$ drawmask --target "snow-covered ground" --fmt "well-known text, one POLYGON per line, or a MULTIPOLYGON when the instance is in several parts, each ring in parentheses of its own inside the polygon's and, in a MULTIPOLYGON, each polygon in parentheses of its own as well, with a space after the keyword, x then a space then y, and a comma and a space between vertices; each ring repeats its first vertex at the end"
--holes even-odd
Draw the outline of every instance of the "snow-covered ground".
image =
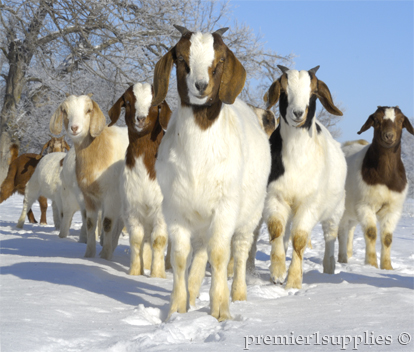
MULTIPOLYGON (((342 350, 381 351, 414 351, 414 222, 414 199, 407 200, 403 216, 395 233, 392 246, 393 271, 385 271, 364 265, 364 240, 359 228, 355 234, 354 256, 348 264, 336 264, 335 275, 322 274, 322 262, 324 247, 322 232, 319 226, 312 233, 313 249, 306 249, 304 259, 304 284, 301 290, 287 290, 269 282, 269 247, 266 232, 261 233, 256 260, 256 275, 248 277, 248 301, 231 303, 230 309, 234 319, 220 323, 208 314, 210 277, 207 272, 196 307, 186 314, 174 314, 171 320, 165 323, 172 283, 172 272, 167 272, 167 279, 154 279, 147 276, 133 277, 128 275, 129 255, 128 237, 122 237, 111 261, 84 258, 85 244, 77 243, 81 221, 79 212, 75 216, 70 237, 59 239, 53 225, 43 226, 25 223, 23 231, 15 228, 22 206, 22 196, 15 195, 0 206, 1 273, 0 277, 1 351, 168 351, 274 351, 338 351, 342 350)), ((35 216, 39 219, 39 209, 37 203, 34 207, 35 216)), ((51 208, 48 208, 48 222, 52 224, 51 208)), ((291 248, 287 258, 290 263, 291 248)), ((378 255, 381 248, 377 242, 378 255)))

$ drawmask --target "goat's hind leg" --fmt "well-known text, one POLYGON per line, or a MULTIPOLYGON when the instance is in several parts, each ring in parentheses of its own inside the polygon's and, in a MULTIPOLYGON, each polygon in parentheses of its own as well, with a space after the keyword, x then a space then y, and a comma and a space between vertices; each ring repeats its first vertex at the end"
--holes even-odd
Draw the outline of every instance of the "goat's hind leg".
POLYGON ((189 274, 188 283, 189 298, 189 302, 190 306, 195 306, 196 298, 198 297, 201 285, 205 276, 206 266, 208 259, 207 249, 203 242, 199 239, 192 240, 193 250, 193 257, 189 274))
POLYGON ((336 221, 328 220, 329 221, 322 222, 322 226, 324 234, 325 244, 325 250, 323 262, 323 273, 330 274, 334 274, 335 270, 335 243, 338 231, 338 225, 336 221))
POLYGON ((40 204, 41 215, 40 224, 43 225, 47 225, 47 209, 48 207, 47 198, 41 196, 38 198, 39 206, 40 204))
POLYGON ((166 278, 165 267, 165 261, 164 254, 168 239, 167 227, 163 218, 158 218, 151 234, 151 239, 152 254, 151 277, 166 278))
POLYGON ((23 228, 23 226, 27 213, 27 209, 31 209, 32 206, 34 202, 38 197, 38 195, 35 190, 34 190, 29 187, 29 182, 26 186, 25 194, 23 204, 23 208, 20 217, 16 226, 18 228, 23 228))

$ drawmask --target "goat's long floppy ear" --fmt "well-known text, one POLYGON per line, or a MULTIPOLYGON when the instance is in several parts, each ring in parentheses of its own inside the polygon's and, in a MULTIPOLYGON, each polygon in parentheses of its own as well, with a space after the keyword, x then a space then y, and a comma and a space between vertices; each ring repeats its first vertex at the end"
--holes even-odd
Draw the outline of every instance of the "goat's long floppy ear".
POLYGON ((280 79, 274 81, 265 94, 263 98, 263 99, 266 104, 266 108, 269 109, 277 103, 280 97, 281 86, 280 79))
POLYGON ((356 133, 359 134, 360 134, 366 131, 371 127, 374 126, 374 114, 370 115, 364 124, 361 128, 359 132, 356 133))
POLYGON ((231 50, 227 48, 227 57, 224 63, 224 69, 219 90, 219 98, 223 103, 228 104, 233 104, 238 95, 240 94, 244 86, 246 79, 246 72, 243 66, 231 50))
POLYGON ((406 128, 408 132, 412 134, 413 136, 414 134, 414 129, 409 119, 404 115, 403 129, 404 128, 406 128))
POLYGON ((63 149, 66 149, 68 152, 70 149, 70 147, 64 138, 63 140, 63 149))
POLYGON ((157 63, 154 70, 154 78, 153 82, 154 96, 151 105, 155 106, 159 105, 165 100, 168 90, 170 75, 174 59, 175 47, 173 47, 170 51, 165 54, 157 63))
POLYGON ((167 129, 168 123, 172 114, 172 112, 168 105, 166 101, 163 101, 160 108, 159 117, 159 122, 164 131, 168 130, 167 129))
POLYGON ((62 102, 52 116, 50 120, 49 127, 51 133, 57 135, 58 135, 62 132, 63 116, 64 112, 62 108, 62 102))
POLYGON ((341 116, 344 114, 334 105, 332 97, 328 87, 327 86, 324 82, 318 79, 317 84, 317 90, 316 94, 322 104, 328 112, 334 115, 341 116))
POLYGON ((124 105, 124 99, 122 95, 117 101, 111 108, 108 113, 111 121, 108 127, 110 127, 116 123, 120 117, 121 109, 124 105))
POLYGON ((105 117, 103 113, 96 102, 92 100, 91 99, 93 106, 93 111, 91 117, 89 129, 89 131, 92 137, 96 137, 102 132, 106 125, 106 121, 105 117))
POLYGON ((43 152, 48 148, 51 142, 51 140, 48 141, 48 142, 43 145, 45 146, 43 146, 41 151, 36 157, 37 161, 38 160, 43 156, 43 152))

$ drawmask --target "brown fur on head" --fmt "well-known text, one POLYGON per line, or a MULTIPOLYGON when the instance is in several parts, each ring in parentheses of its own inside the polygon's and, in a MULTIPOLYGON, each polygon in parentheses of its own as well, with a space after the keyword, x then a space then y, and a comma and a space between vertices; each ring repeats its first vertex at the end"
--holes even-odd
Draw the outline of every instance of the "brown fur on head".
POLYGON ((406 128, 408 132, 414 135, 414 130, 409 120, 401 111, 398 106, 394 107, 378 106, 376 111, 370 115, 358 133, 359 134, 363 133, 371 127, 374 127, 374 135, 373 142, 377 143, 383 147, 390 148, 400 144, 401 137, 403 128, 406 128))
POLYGON ((172 113, 166 101, 162 101, 158 106, 150 106, 147 116, 137 116, 136 106, 137 98, 134 93, 134 86, 130 86, 111 108, 109 111, 109 115, 111 120, 110 126, 114 125, 120 117, 121 109, 125 107, 125 121, 128 127, 129 133, 132 138, 133 135, 142 136, 152 132, 159 126, 165 131, 167 128, 170 117, 172 113), (138 131, 137 126, 142 126, 142 130, 138 131))
POLYGON ((176 64, 178 90, 182 104, 190 106, 210 106, 220 101, 227 104, 233 104, 236 98, 240 93, 243 88, 246 77, 246 71, 230 49, 225 45, 221 37, 226 29, 219 30, 211 34, 213 41, 214 57, 208 68, 208 78, 203 76, 203 85, 204 89, 194 88, 199 86, 200 81, 195 81, 193 88, 192 76, 195 67, 189 67, 192 65, 198 65, 198 63, 190 63, 190 52, 192 44, 193 36, 200 36, 200 33, 194 33, 182 27, 175 26, 182 33, 182 37, 176 45, 157 62, 154 72, 154 98, 152 102, 154 106, 159 105, 166 97, 172 65, 176 64), (199 89, 199 93, 200 103, 195 103, 194 94, 189 92, 193 92, 199 89), (190 93, 193 97, 193 103, 191 100, 190 93), (188 87, 188 81, 192 86, 188 87))
POLYGON ((259 123, 262 128, 266 133, 269 139, 272 134, 276 128, 277 124, 279 123, 279 119, 276 120, 274 113, 272 111, 259 108, 252 105, 248 104, 252 109, 255 113, 258 119, 259 123))
POLYGON ((69 151, 70 147, 66 142, 64 138, 64 136, 58 137, 60 138, 51 136, 51 139, 47 142, 44 145, 41 151, 37 157, 39 160, 42 156, 44 151, 47 149, 47 153, 58 152, 64 152, 65 150, 69 151))
MULTIPOLYGON (((308 71, 310 78, 310 86, 309 103, 302 115, 306 117, 313 97, 313 99, 318 98, 328 112, 334 115, 342 116, 343 114, 334 104, 331 94, 327 85, 316 77, 316 71, 320 68, 318 66, 308 71)), ((282 96, 285 97, 283 98, 279 107, 283 118, 282 110, 286 109, 288 96, 289 73, 289 69, 283 66, 278 65, 282 72, 280 78, 273 82, 263 98, 267 105, 267 109, 269 109, 277 103, 282 96)), ((303 123, 305 123, 306 119, 303 119, 303 123)))
POLYGON ((87 130, 82 132, 89 132, 90 136, 97 137, 102 132, 106 125, 106 119, 97 103, 91 99, 89 95, 79 96, 70 95, 60 105, 52 116, 51 118, 49 127, 52 134, 60 134, 62 130, 62 122, 65 126, 65 128, 72 137, 70 129, 74 128, 72 118, 77 114, 81 114, 81 121, 78 121, 79 123, 86 124, 87 130), (81 101, 83 110, 74 111, 74 105, 78 105, 81 101), (87 121, 84 119, 90 119, 87 121))

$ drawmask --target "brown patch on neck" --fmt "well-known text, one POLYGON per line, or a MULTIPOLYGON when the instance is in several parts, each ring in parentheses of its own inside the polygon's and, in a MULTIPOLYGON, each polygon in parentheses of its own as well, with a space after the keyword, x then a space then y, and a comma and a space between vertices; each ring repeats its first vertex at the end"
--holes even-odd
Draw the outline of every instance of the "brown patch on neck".
MULTIPOLYGON (((204 105, 203 106, 191 105, 196 124, 200 127, 203 131, 211 127, 218 117, 222 106, 222 102, 218 100, 210 106, 204 105)), ((181 105, 188 106, 183 104, 181 105)))
POLYGON ((106 127, 98 137, 93 137, 89 135, 79 145, 75 145, 76 155, 76 173, 78 184, 83 193, 95 198, 95 196, 100 197, 101 192, 98 181, 96 178, 96 172, 100 172, 106 170, 111 166, 112 162, 111 158, 106 156, 113 154, 113 146, 111 142, 111 138, 106 135, 111 133, 106 127))
POLYGON ((65 158, 62 158, 60 161, 60 166, 63 167, 63 163, 65 158))
POLYGON ((374 141, 368 149, 363 161, 361 172, 363 180, 368 184, 373 185, 381 184, 387 186, 390 190, 401 193, 405 188, 407 184, 407 180, 404 166, 401 160, 401 143, 399 143, 394 147, 389 149, 382 147, 374 141))
POLYGON ((149 176, 151 180, 155 180, 156 176, 155 165, 156 157, 157 159, 158 148, 165 133, 164 132, 158 120, 157 120, 155 128, 152 129, 152 132, 142 136, 128 129, 129 139, 129 145, 127 149, 126 156, 126 166, 131 169, 135 166, 136 159, 143 155, 143 161, 146 168, 149 176))

